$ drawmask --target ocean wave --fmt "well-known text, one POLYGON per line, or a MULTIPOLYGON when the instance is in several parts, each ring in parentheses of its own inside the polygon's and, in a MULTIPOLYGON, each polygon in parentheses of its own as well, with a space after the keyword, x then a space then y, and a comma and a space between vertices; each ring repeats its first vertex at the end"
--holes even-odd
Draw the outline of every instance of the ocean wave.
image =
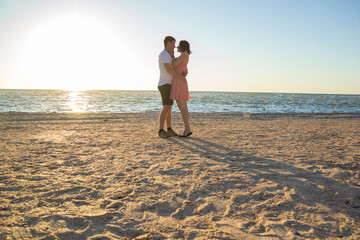
MULTIPOLYGON (((159 91, 121 91, 107 90, 77 91, 55 90, 8 90, 4 89, 0 91, 0 112, 74 112, 78 111, 83 112, 111 112, 115 113, 130 112, 159 112, 162 106, 159 91)), ((356 113, 360 112, 360 95, 340 95, 308 94, 283 94, 261 93, 239 93, 217 92, 191 92, 192 99, 188 103, 190 112, 238 112, 261 113, 329 113, 333 112, 346 113, 356 113)), ((178 113, 176 103, 172 110, 178 113)))

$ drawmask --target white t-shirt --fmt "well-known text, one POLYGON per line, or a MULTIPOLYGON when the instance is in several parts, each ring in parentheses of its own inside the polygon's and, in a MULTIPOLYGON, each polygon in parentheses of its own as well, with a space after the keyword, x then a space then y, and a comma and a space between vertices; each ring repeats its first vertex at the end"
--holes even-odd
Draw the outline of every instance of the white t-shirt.
POLYGON ((159 58, 159 62, 160 76, 158 86, 161 86, 167 84, 172 84, 172 80, 173 76, 169 73, 167 71, 164 65, 164 63, 169 63, 171 66, 172 60, 171 56, 165 49, 160 53, 159 58))

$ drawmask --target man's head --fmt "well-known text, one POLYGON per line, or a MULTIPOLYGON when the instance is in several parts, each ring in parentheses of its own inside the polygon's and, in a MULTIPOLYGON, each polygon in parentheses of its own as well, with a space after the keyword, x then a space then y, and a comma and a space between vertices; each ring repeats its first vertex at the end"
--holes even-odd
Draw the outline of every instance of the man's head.
POLYGON ((171 36, 166 36, 164 40, 164 46, 166 50, 173 50, 175 47, 176 39, 171 36))

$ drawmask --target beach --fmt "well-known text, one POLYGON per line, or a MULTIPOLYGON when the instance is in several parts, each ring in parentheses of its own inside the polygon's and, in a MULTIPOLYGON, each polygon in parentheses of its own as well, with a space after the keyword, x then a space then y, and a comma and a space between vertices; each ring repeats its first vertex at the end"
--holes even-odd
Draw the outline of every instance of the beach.
MULTIPOLYGON (((160 139, 157 135, 158 113, 0 113, 0 239, 212 239, 360 239, 360 114, 261 114, 239 113, 198 113, 190 114, 193 133, 192 137, 160 139)), ((179 113, 173 113, 173 130, 182 132, 182 121, 179 113)))

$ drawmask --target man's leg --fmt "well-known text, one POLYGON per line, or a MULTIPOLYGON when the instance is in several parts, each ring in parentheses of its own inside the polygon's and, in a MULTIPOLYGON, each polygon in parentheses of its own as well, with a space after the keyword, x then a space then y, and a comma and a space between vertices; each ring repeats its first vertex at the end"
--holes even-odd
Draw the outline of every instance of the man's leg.
POLYGON ((172 112, 171 114, 172 104, 167 114, 166 119, 167 128, 167 132, 171 137, 178 136, 178 134, 172 129, 171 124, 172 112))
MULTIPOLYGON (((168 116, 169 109, 171 112, 172 105, 163 105, 163 107, 160 113, 159 118, 159 130, 165 129, 164 128, 165 119, 167 122, 168 116)), ((170 118, 171 118, 171 114, 170 113, 170 118)), ((170 125, 171 123, 171 119, 170 120, 170 125)), ((168 122, 167 123, 168 125, 168 122)))
POLYGON ((167 128, 171 128, 171 121, 172 115, 171 117, 172 113, 171 115, 172 105, 171 106, 170 104, 169 109, 166 116, 166 122, 167 128))
POLYGON ((166 120, 167 125, 168 129, 170 127, 171 129, 171 111, 173 102, 170 98, 171 90, 171 85, 169 84, 165 84, 167 85, 160 86, 159 89, 162 99, 163 107, 160 113, 159 118, 159 136, 162 137, 168 137, 172 136, 172 134, 165 131, 164 128, 164 124, 166 120))

